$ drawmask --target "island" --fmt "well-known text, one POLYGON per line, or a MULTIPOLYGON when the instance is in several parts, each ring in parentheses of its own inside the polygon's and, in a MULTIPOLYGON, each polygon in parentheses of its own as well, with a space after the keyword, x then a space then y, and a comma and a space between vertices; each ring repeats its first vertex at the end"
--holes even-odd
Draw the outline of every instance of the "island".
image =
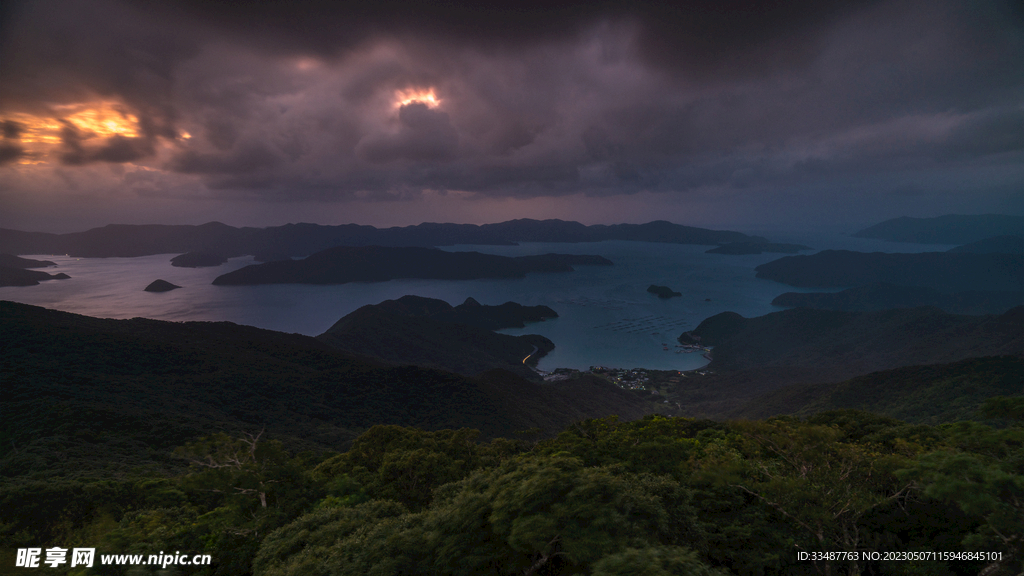
POLYGON ((804 250, 811 250, 812 248, 799 244, 782 243, 760 242, 731 242, 706 251, 706 253, 714 254, 737 255, 746 255, 766 253, 778 253, 795 254, 804 250))
POLYGON ((531 272, 573 272, 572 265, 610 265, 611 261, 599 256, 552 254, 517 257, 511 257, 471 252, 449 252, 434 248, 364 246, 360 247, 336 247, 321 251, 302 260, 277 261, 248 266, 214 278, 213 285, 247 285, 292 283, 301 284, 342 284, 350 282, 374 282, 405 278, 459 280, 490 278, 520 278, 531 272))
POLYGON ((219 266, 227 261, 227 258, 218 254, 207 252, 189 252, 177 256, 171 259, 171 265, 177 267, 187 267, 191 268, 219 266))
POLYGON ((176 289, 181 288, 180 286, 171 283, 161 279, 158 279, 149 284, 144 290, 148 292, 165 292, 176 289))
POLYGON ((647 288, 647 292, 657 295, 659 298, 666 299, 674 297, 680 297, 683 295, 679 292, 677 292, 666 286, 652 285, 647 288))

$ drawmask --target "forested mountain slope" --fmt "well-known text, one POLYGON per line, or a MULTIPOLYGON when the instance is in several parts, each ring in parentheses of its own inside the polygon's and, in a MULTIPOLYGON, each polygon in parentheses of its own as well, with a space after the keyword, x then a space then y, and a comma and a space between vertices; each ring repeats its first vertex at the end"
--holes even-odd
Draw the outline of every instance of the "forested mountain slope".
POLYGON ((511 302, 501 306, 461 305, 455 308, 442 300, 410 296, 362 307, 342 318, 317 339, 337 349, 376 358, 392 364, 412 364, 439 368, 467 375, 473 375, 495 368, 501 368, 529 379, 540 379, 527 364, 534 365, 539 358, 553 349, 555 344, 547 338, 537 335, 514 336, 494 333, 493 329, 521 325, 523 320, 557 316, 551 308, 541 307, 526 308, 511 302))
POLYGON ((589 379, 567 387, 535 384, 503 371, 492 371, 475 378, 414 366, 389 366, 336 350, 314 338, 219 322, 166 322, 146 319, 116 320, 100 319, 8 302, 0 302, 0 373, 4 413, 0 443, 0 471, 5 476, 98 474, 118 474, 137 467, 169 467, 170 448, 216 431, 265 431, 294 449, 339 450, 369 426, 382 423, 412 425, 428 429, 472 427, 491 438, 534 427, 550 433, 580 418, 614 414, 633 419, 646 412, 646 403, 612 385, 589 379))

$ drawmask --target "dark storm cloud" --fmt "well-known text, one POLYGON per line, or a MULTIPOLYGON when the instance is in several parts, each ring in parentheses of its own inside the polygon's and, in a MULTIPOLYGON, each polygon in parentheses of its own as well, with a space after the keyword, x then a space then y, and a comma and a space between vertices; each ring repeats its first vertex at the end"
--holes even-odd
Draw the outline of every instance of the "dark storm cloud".
POLYGON ((261 143, 256 142, 244 144, 228 152, 205 154, 192 151, 186 151, 175 157, 170 167, 175 171, 187 174, 246 174, 265 171, 273 168, 281 163, 282 159, 275 153, 261 143))
POLYGON ((29 2, 13 0, 3 9, 4 31, 0 39, 0 50, 5 56, 0 63, 0 71, 7 80, 0 85, 0 95, 8 103, 28 104, 43 94, 53 99, 81 97, 83 89, 104 94, 116 94, 154 111, 169 103, 169 90, 176 67, 183 61, 197 53, 199 38, 192 27, 177 25, 171 26, 148 14, 112 0, 46 0, 29 2))
MULTIPOLYGON (((138 119, 138 137, 91 138, 65 121, 58 158, 67 166, 143 162, 169 179, 188 178, 225 197, 242 193, 265 199, 406 198, 426 189, 515 197, 683 192, 711 186, 750 190, 878 179, 906 170, 941 169, 971 170, 975 164, 1023 161, 1024 33, 1020 10, 1012 1, 840 1, 542 2, 538 0, 477 3, 270 1, 247 4, 205 0, 168 2, 71 0, 15 3, 6 14, 0 54, 0 110, 62 117, 45 103, 115 100, 138 119), (397 104, 396 95, 431 89, 439 102, 397 104)), ((14 163, 25 151, 13 142, 22 133, 8 120, 0 162, 14 163)))
POLYGON ((487 50, 501 50, 541 42, 559 41, 581 33, 602 20, 626 20, 636 22, 643 30, 639 45, 645 60, 669 68, 708 73, 724 68, 753 72, 776 66, 804 62, 814 54, 821 28, 880 0, 791 0, 785 3, 750 0, 629 1, 549 0, 505 0, 494 2, 424 2, 413 0, 384 0, 370 3, 360 2, 268 0, 239 8, 238 3, 225 0, 184 0, 172 4, 168 12, 187 18, 203 21, 231 33, 240 41, 257 41, 262 48, 274 51, 314 52, 328 57, 356 47, 377 36, 416 36, 445 44, 470 45, 487 50))
POLYGON ((9 120, 0 123, 0 131, 5 142, 0 142, 0 166, 12 163, 24 157, 25 155, 25 149, 19 143, 10 141, 19 139, 24 127, 21 123, 9 120))
POLYGON ((116 135, 101 139, 99 143, 90 143, 91 135, 85 133, 70 122, 62 120, 61 139, 61 152, 60 159, 64 165, 77 166, 97 162, 119 163, 132 162, 153 154, 151 139, 147 138, 132 138, 116 135))
POLYGON ((403 159, 415 161, 446 161, 455 157, 458 145, 458 133, 452 125, 448 114, 440 111, 432 110, 422 103, 411 103, 400 107, 398 114, 400 128, 398 132, 393 134, 376 134, 368 136, 357 146, 355 152, 361 158, 376 164, 390 162, 403 159))
POLYGON ((4 142, 0 144, 0 166, 5 164, 12 163, 23 157, 25 152, 21 145, 4 142))
POLYGON ((198 53, 200 41, 192 26, 172 26, 122 3, 103 0, 82 0, 23 2, 4 2, 2 18, 4 22, 0 42, 0 98, 4 107, 61 119, 61 114, 53 111, 48 105, 115 98, 123 102, 138 119, 140 139, 112 138, 96 150, 85 149, 76 135, 61 134, 64 141, 63 161, 70 164, 84 164, 96 161, 129 162, 151 154, 154 138, 175 138, 178 113, 173 90, 174 76, 180 64, 198 53))
POLYGON ((2 130, 3 139, 18 139, 25 128, 21 123, 11 120, 0 123, 0 130, 2 130))

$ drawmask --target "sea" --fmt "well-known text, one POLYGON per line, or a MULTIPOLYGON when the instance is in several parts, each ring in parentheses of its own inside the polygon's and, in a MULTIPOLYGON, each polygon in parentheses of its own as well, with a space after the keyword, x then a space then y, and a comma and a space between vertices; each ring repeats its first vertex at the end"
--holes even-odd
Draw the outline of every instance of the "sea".
MULTIPOLYGON (((60 255, 21 255, 55 262, 58 267, 45 269, 50 273, 65 272, 71 279, 46 281, 31 287, 0 287, 1 299, 102 318, 123 319, 140 317, 171 321, 225 321, 272 330, 313 336, 323 333, 340 318, 362 306, 411 294, 440 299, 457 306, 470 296, 483 304, 494 305, 512 301, 527 305, 547 305, 556 311, 559 317, 500 332, 511 334, 540 334, 554 341, 556 348, 540 360, 538 369, 606 367, 693 371, 709 362, 699 353, 689 353, 676 346, 678 336, 713 315, 730 310, 749 318, 781 310, 770 302, 784 292, 825 291, 818 289, 800 289, 756 277, 754 268, 784 254, 736 255, 707 254, 708 246, 625 241, 606 241, 593 243, 523 243, 517 246, 457 245, 442 249, 514 256, 550 253, 601 255, 613 261, 613 266, 575 266, 574 272, 529 274, 522 279, 487 279, 462 281, 409 279, 325 286, 289 284, 250 286, 214 286, 214 277, 255 263, 251 257, 233 258, 221 266, 201 268, 171 267, 169 254, 130 258, 77 258, 60 255), (183 287, 166 293, 146 293, 143 288, 158 278, 183 287), (683 295, 664 300, 646 291, 651 284, 667 286, 683 295)), ((953 245, 926 245, 888 242, 836 234, 796 234, 774 231, 747 231, 776 241, 803 244, 814 248, 803 255, 824 249, 845 249, 866 252, 920 252, 948 250, 953 245)))

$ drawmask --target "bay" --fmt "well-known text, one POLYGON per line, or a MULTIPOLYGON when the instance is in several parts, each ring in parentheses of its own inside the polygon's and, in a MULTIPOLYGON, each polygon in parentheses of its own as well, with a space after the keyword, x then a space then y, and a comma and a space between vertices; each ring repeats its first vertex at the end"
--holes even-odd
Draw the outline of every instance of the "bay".
MULTIPOLYGON (((560 317, 502 333, 544 335, 555 342, 556 349, 540 361, 539 368, 546 370, 562 367, 586 369, 593 365, 690 371, 708 363, 699 353, 684 353, 675 346, 677 337, 713 314, 731 310, 749 318, 779 310, 769 302, 784 291, 805 291, 755 277, 754 267, 783 256, 776 254, 734 256, 706 254, 707 246, 621 241, 589 243, 526 243, 516 246, 456 246, 443 248, 452 251, 474 251, 511 256, 548 253, 599 254, 615 262, 613 266, 577 266, 573 273, 531 273, 524 278, 458 281, 410 279, 325 286, 285 284, 256 286, 213 286, 214 277, 254 263, 251 257, 232 258, 222 266, 190 269, 170 266, 171 254, 131 258, 73 258, 65 256, 29 255, 25 257, 51 260, 59 265, 46 271, 67 273, 71 279, 46 281, 35 287, 0 287, 0 298, 96 317, 120 319, 141 317, 172 321, 224 321, 313 336, 325 331, 340 318, 362 306, 409 294, 442 299, 456 306, 470 296, 484 304, 500 304, 508 301, 552 307, 560 317), (166 293, 145 293, 144 287, 158 278, 183 287, 166 293), (664 300, 645 291, 650 284, 666 285, 683 295, 664 300)), ((760 231, 775 241, 803 243, 819 249, 834 248, 891 252, 941 251, 950 246, 900 244, 836 235, 802 235, 760 231)))

